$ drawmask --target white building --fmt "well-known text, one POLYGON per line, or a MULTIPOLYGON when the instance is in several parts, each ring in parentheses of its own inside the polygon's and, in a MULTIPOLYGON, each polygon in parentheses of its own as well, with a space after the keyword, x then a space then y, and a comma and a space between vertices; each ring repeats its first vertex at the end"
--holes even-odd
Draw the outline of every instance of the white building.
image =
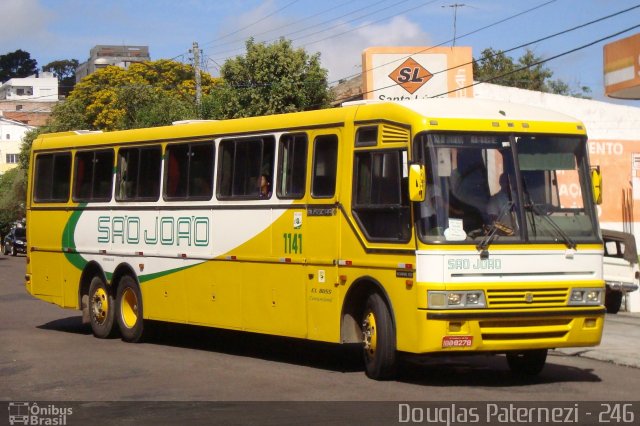
POLYGON ((0 86, 0 100, 11 101, 27 101, 25 100, 44 102, 58 102, 58 79, 51 73, 45 72, 38 76, 34 75, 24 78, 13 78, 7 81, 0 86))
POLYGON ((30 126, 23 123, 0 116, 0 175, 17 166, 20 149, 25 133, 35 127, 30 126))

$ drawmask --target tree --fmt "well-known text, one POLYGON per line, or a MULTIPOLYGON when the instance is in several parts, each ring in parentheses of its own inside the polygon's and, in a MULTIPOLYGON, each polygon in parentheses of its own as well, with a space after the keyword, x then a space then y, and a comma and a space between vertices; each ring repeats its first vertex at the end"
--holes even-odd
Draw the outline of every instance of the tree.
POLYGON ((22 220, 25 216, 25 212, 26 174, 24 170, 20 168, 14 168, 0 175, 0 234, 5 235, 16 221, 22 220))
POLYGON ((591 91, 588 87, 584 86, 577 91, 571 89, 568 84, 559 79, 551 80, 553 73, 550 69, 539 63, 542 59, 534 54, 531 50, 527 49, 523 55, 516 62, 502 51, 496 51, 490 47, 483 50, 479 59, 474 60, 473 67, 475 80, 489 82, 500 85, 551 93, 581 97, 585 97, 591 91))
POLYGON ((31 58, 29 53, 19 49, 14 52, 8 53, 4 55, 0 55, 0 82, 3 83, 12 78, 22 78, 30 76, 37 73, 37 61, 31 58))
POLYGON ((59 60, 51 62, 43 66, 42 69, 45 72, 52 72, 59 82, 59 95, 68 96, 75 86, 76 72, 79 62, 76 58, 70 60, 59 60))
POLYGON ((203 117, 220 119, 245 117, 317 109, 329 107, 331 98, 327 80, 327 71, 320 66, 320 54, 308 55, 304 49, 293 49, 291 42, 282 38, 270 45, 255 42, 251 37, 246 43, 246 55, 227 60, 221 68, 222 83, 214 89, 210 96, 203 98, 203 117))
MULTIPOLYGON (((66 102, 57 106, 53 109, 49 127, 54 131, 62 131, 76 129, 117 130, 164 125, 178 119, 197 118, 198 112, 195 106, 195 89, 194 72, 191 66, 167 60, 160 60, 152 62, 134 63, 127 70, 116 66, 108 66, 91 74, 78 83, 67 98, 66 102), (164 109, 160 112, 159 105, 164 109)), ((203 94, 208 94, 217 83, 215 79, 206 73, 201 73, 202 88, 203 94)))

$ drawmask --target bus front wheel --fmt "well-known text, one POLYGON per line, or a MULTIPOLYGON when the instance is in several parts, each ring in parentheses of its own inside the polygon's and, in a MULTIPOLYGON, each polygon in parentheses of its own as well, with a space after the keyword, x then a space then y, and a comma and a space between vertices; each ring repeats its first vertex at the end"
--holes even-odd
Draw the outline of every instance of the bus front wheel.
POLYGON ((530 377, 538 375, 542 370, 546 362, 548 349, 540 349, 538 350, 530 350, 519 352, 511 352, 506 354, 507 362, 510 369, 517 376, 526 376, 530 377))
POLYGON ((139 342, 142 338, 144 326, 142 304, 142 298, 138 283, 131 277, 125 274, 119 282, 117 294, 117 320, 122 339, 128 342, 139 342))
POLYGON ((92 278, 89 289, 89 305, 90 323, 94 336, 100 338, 107 338, 112 337, 115 333, 114 321, 115 315, 115 308, 114 299, 111 290, 100 276, 96 276, 92 278))
POLYGON ((382 298, 378 293, 373 293, 368 297, 365 308, 362 320, 362 326, 364 349, 365 373, 369 378, 377 380, 387 380, 393 378, 396 372, 396 357, 395 336, 391 316, 386 304, 382 298))

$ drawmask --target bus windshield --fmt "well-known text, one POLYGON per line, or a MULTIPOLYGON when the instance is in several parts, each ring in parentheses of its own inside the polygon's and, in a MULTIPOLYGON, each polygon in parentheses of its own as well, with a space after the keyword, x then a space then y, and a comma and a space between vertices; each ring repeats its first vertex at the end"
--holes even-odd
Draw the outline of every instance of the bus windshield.
POLYGON ((597 242, 597 222, 590 194, 585 140, 578 137, 535 136, 529 135, 451 133, 429 134, 418 134, 416 146, 416 158, 427 167, 427 195, 425 201, 416 206, 417 229, 421 240, 427 242, 469 242, 486 244, 488 235, 493 242, 559 242, 573 248, 577 242, 597 242))

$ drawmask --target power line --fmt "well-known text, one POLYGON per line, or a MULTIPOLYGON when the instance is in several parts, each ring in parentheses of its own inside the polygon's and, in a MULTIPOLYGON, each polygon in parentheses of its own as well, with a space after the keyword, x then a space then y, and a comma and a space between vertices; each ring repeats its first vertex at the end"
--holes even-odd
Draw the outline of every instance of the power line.
POLYGON ((640 27, 640 23, 633 26, 583 45, 550 57, 545 59, 540 60, 494 77, 482 81, 478 81, 464 87, 458 88, 450 91, 444 92, 432 97, 437 97, 449 94, 457 91, 466 89, 482 83, 487 83, 495 80, 515 73, 550 61, 567 55, 592 46, 606 40, 613 38, 640 27))
MULTIPOLYGON (((357 17, 348 21, 339 23, 312 33, 304 35, 298 38, 291 39, 292 42, 307 38, 317 34, 325 33, 330 30, 347 24, 352 23, 385 10, 395 7, 402 3, 409 1, 410 0, 401 0, 383 8, 381 8, 357 17)), ((287 37, 298 33, 303 32, 315 27, 334 22, 339 18, 347 16, 365 9, 371 9, 371 4, 369 6, 327 21, 308 27, 303 30, 299 30, 282 35, 281 37, 287 37)), ((384 20, 413 10, 427 5, 433 3, 438 0, 432 0, 431 2, 424 4, 402 11, 398 13, 381 19, 384 20)), ((211 54, 221 54, 235 52, 242 50, 242 48, 237 48, 220 52, 215 52, 211 54)), ((279 39, 280 37, 264 41, 267 43, 273 42, 279 39)), ((374 6, 384 2, 380 1, 373 4, 374 6)), ((227 59, 228 57, 223 58, 216 58, 219 60, 227 59)), ((372 23, 361 26, 364 27, 373 24, 372 23)), ((319 41, 317 41, 306 44, 313 44, 319 41)), ((337 37, 336 35, 327 38, 337 37)), ((343 32, 338 35, 344 34, 343 32)), ((374 22, 379 22, 380 20, 374 22)))
MULTIPOLYGON (((370 9, 374 6, 389 0, 380 0, 372 4, 369 4, 365 7, 359 8, 351 12, 341 15, 336 18, 306 27, 306 28, 283 35, 287 36, 308 30, 335 20, 341 18, 351 15, 365 9, 370 9)), ((344 7, 344 3, 337 4, 338 5, 306 17, 296 20, 297 24, 307 21, 331 11, 337 9, 344 7)), ((237 39, 215 45, 210 47, 216 48, 243 41, 246 39, 244 38, 240 39, 237 39)), ((281 30, 281 25, 277 28, 272 29, 253 35, 257 37, 274 31, 281 30)))
MULTIPOLYGON (((238 33, 254 25, 263 21, 271 16, 298 2, 300 0, 293 0, 282 7, 278 9, 247 25, 246 26, 232 32, 224 35, 217 39, 222 39, 238 33)), ((188 55, 189 51, 179 54, 169 60, 173 60, 181 56, 188 55)), ((208 42, 204 43, 204 45, 212 43, 217 40, 213 40, 208 42)))
MULTIPOLYGON (((558 0, 550 0, 538 5, 502 19, 482 27, 476 29, 457 37, 458 40, 503 23, 521 16, 556 2, 558 0)), ((390 62, 381 64, 366 70, 362 70, 362 73, 376 69, 390 64, 398 60, 407 59, 413 55, 423 53, 435 48, 443 46, 453 41, 453 38, 413 53, 402 58, 391 61, 390 62)), ((361 74, 353 74, 333 81, 328 84, 333 84, 345 79, 349 79, 361 74)))
MULTIPOLYGON (((586 44, 569 50, 545 59, 542 59, 533 63, 520 67, 510 71, 490 78, 485 80, 474 82, 471 84, 448 91, 440 93, 430 97, 438 97, 459 91, 467 89, 482 83, 488 83, 498 79, 524 70, 536 66, 581 50, 601 42, 615 37, 640 27, 640 24, 636 25, 586 44)), ((360 93, 365 94, 397 86, 398 84, 396 83, 391 85, 360 93)), ((340 102, 349 98, 345 98, 337 101, 340 102)), ((441 72, 445 72, 449 69, 438 71, 441 72)))
POLYGON ((282 7, 249 24, 245 26, 230 33, 228 33, 220 37, 216 40, 211 40, 213 41, 202 43, 205 45, 212 43, 218 40, 223 39, 240 32, 263 21, 281 11, 298 2, 300 0, 293 0, 282 7))

